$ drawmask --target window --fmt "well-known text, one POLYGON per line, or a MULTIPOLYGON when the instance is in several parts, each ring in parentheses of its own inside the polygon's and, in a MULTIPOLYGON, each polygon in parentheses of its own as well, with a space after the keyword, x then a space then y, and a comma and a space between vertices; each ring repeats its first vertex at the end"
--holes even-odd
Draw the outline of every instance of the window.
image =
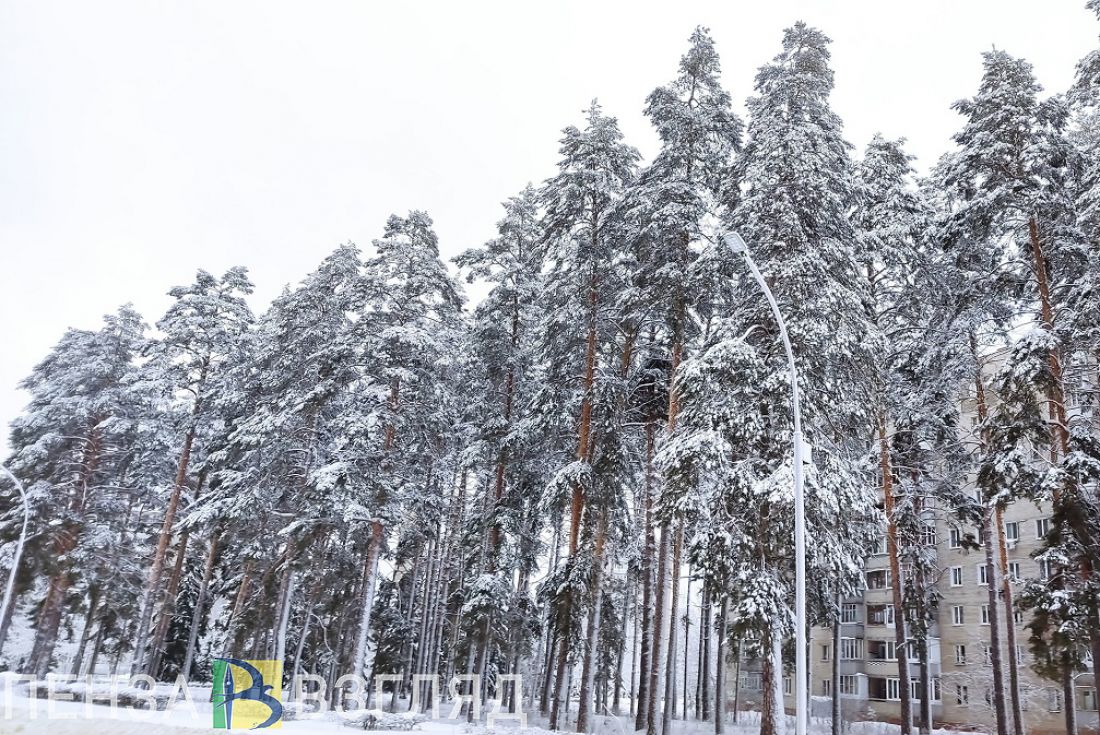
MULTIPOLYGON (((934 702, 940 701, 940 681, 938 677, 932 677, 930 681, 931 697, 934 702)), ((919 680, 913 680, 910 682, 911 694, 911 698, 915 700, 923 700, 923 692, 919 680)))
POLYGON ((888 661, 896 659, 896 641, 878 640, 867 641, 868 656, 868 660, 875 661, 888 661))
POLYGON ((981 605, 981 610, 980 617, 982 625, 990 625, 990 609, 988 604, 981 605))
POLYGON ((858 695, 858 683, 856 675, 842 675, 839 679, 839 693, 842 695, 858 695))
POLYGON ((977 584, 980 586, 989 585, 989 567, 984 563, 977 565, 977 584))
MULTIPOLYGON (((910 697, 914 700, 921 700, 924 698, 919 679, 914 679, 910 681, 910 697)), ((936 699, 935 695, 932 699, 936 699)))
POLYGON ((872 556, 881 556, 887 554, 887 539, 885 535, 876 537, 874 546, 872 550, 872 556))
POLYGON ((822 654, 821 661, 831 661, 831 644, 824 644, 821 646, 822 654))
POLYGON ((831 679, 822 679, 821 683, 822 689, 822 696, 828 697, 831 696, 832 685, 831 679))
POLYGON ((792 677, 787 676, 783 678, 783 691, 785 695, 792 695, 792 677))
MULTIPOLYGON (((1050 518, 1035 519, 1035 531, 1036 539, 1041 539, 1045 538, 1049 531, 1050 527, 1050 518)), ((1059 710, 1051 710, 1055 712, 1059 710)))
POLYGON ((846 603, 842 605, 841 616, 841 623, 858 623, 858 605, 854 603, 846 603))
POLYGON ((992 649, 990 645, 986 644, 982 644, 984 659, 986 665, 992 665, 992 649))
POLYGON ((1051 712, 1059 712, 1062 708, 1062 699, 1061 692, 1058 690, 1050 687, 1047 691, 1048 710, 1051 712))
POLYGON ((1091 688, 1080 688, 1078 696, 1078 709, 1085 711, 1097 711, 1097 700, 1095 694, 1095 689, 1091 688))
POLYGON ((746 672, 742 674, 741 681, 741 688, 745 690, 756 691, 760 691, 762 688, 762 677, 760 673, 746 672))
POLYGON ((1021 645, 1016 645, 1015 652, 1016 650, 1016 656, 1017 664, 1023 664, 1024 660, 1024 656, 1023 649, 1021 645))
POLYGON ((1053 564, 1048 560, 1039 560, 1039 578, 1043 581, 1049 581, 1053 576, 1053 564))
POLYGON ((966 656, 966 646, 962 644, 957 644, 954 646, 955 654, 955 664, 959 666, 966 665, 967 661, 966 656))
POLYGON ((1015 623, 1023 625, 1023 612, 1019 609, 1015 609, 1013 615, 1015 623))
POLYGON ((884 589, 890 586, 890 579, 889 570, 875 570, 866 572, 865 576, 866 580, 866 588, 870 590, 884 589))
POLYGON ((1008 574, 1010 581, 1017 582, 1022 579, 1020 563, 1017 561, 1013 561, 1008 563, 1008 574))
POLYGON ((872 625, 893 625, 894 621, 894 612, 893 605, 887 604, 875 604, 873 605, 867 605, 867 624, 872 625))
POLYGON ((956 685, 956 701, 958 706, 965 706, 969 704, 969 698, 968 687, 965 685, 956 685))
POLYGON ((949 547, 953 549, 959 549, 962 545, 962 533, 960 529, 956 528, 952 528, 950 531, 949 543, 949 547))
POLYGON ((882 677, 867 677, 867 698, 871 700, 877 700, 898 699, 898 694, 899 690, 897 678, 890 679, 882 677))
POLYGON ((864 639, 860 638, 840 638, 840 652, 841 660, 862 660, 864 657, 864 639))
POLYGON ((1012 522, 1006 522, 1004 528, 1006 540, 1010 542, 1017 542, 1019 539, 1019 522, 1014 521, 1012 522))
POLYGON ((965 620, 964 607, 960 605, 952 606, 952 617, 953 625, 960 626, 965 624, 965 620))
POLYGON ((963 570, 961 566, 950 567, 950 585, 953 587, 958 587, 963 585, 963 570))

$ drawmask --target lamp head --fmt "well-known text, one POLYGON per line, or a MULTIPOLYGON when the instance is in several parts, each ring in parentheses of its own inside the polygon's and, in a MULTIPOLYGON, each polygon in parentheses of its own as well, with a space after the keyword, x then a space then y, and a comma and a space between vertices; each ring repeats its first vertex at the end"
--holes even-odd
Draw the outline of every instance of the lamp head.
POLYGON ((747 251, 747 245, 738 233, 733 230, 724 236, 724 240, 726 244, 731 250, 733 252, 739 254, 747 251))

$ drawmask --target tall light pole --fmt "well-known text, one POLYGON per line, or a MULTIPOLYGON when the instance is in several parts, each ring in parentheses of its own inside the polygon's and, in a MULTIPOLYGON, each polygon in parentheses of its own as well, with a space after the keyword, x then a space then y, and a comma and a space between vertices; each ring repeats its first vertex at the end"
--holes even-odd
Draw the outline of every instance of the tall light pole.
MULTIPOLYGON (((29 521, 29 508, 24 488, 19 479, 4 466, 0 463, 0 472, 10 478, 19 493, 22 502, 23 516, 22 529, 10 570, 2 604, 0 608, 0 620, 6 614, 11 601, 14 585, 26 538, 29 521)), ((0 647, 4 640, 0 639, 0 647)))
POLYGON ((742 256, 766 297, 779 328, 781 339, 787 355, 793 414, 793 465, 795 520, 795 555, 796 569, 795 592, 795 629, 796 639, 795 714, 796 735, 806 735, 808 722, 806 625, 805 524, 805 511, 803 479, 803 443, 799 402, 798 378, 795 360, 785 323, 772 292, 757 267, 743 239, 735 231, 725 235, 725 242, 734 253, 742 256))

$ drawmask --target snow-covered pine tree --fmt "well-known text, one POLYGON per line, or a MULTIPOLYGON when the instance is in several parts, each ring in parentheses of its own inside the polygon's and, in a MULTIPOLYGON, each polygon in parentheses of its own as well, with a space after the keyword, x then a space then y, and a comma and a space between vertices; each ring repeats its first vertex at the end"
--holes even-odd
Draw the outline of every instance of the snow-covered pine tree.
MULTIPOLYGON (((189 484, 189 471, 196 435, 200 431, 209 399, 208 389, 220 379, 219 374, 237 354, 243 336, 252 324, 252 314, 244 298, 254 289, 243 268, 231 268, 220 279, 200 269, 193 284, 174 288, 169 293, 175 300, 156 327, 163 336, 149 345, 149 361, 143 368, 141 377, 156 384, 156 388, 180 415, 180 434, 182 438, 174 481, 165 506, 163 518, 149 573, 134 641, 134 657, 131 673, 150 673, 155 651, 147 651, 147 640, 154 610, 158 605, 171 606, 171 599, 160 600, 162 576, 182 494, 189 484)), ((186 544, 184 540, 177 551, 182 559, 186 544)))
POLYGON ((213 542, 224 535, 222 554, 224 568, 242 572, 237 589, 246 591, 255 584, 255 593, 243 596, 227 623, 222 650, 232 653, 247 647, 285 653, 297 571, 309 562, 311 549, 322 544, 326 534, 342 529, 351 492, 338 459, 333 457, 344 437, 339 422, 356 423, 344 413, 348 404, 337 403, 359 376, 350 318, 361 297, 361 263, 357 249, 349 245, 337 249, 295 289, 284 292, 261 317, 243 352, 247 357, 235 372, 235 390, 226 387, 216 400, 233 416, 224 442, 210 459, 214 470, 210 488, 186 516, 185 527, 209 535, 213 542))
MULTIPOLYGON (((785 30, 782 52, 756 74, 756 95, 749 100, 749 140, 737 164, 741 192, 731 221, 749 243, 786 319, 799 368, 807 439, 814 445, 813 466, 807 477, 807 519, 810 536, 808 566, 810 578, 835 580, 837 585, 851 584, 860 567, 875 516, 874 498, 862 481, 860 462, 866 447, 856 427, 870 427, 873 413, 862 387, 876 356, 872 350, 874 330, 867 317, 867 283, 857 261, 857 235, 848 215, 854 197, 849 146, 842 137, 840 120, 827 103, 833 84, 827 36, 801 22, 785 30)), ((753 568, 753 579, 730 605, 731 623, 753 630, 770 650, 779 651, 779 642, 791 625, 786 606, 792 560, 789 538, 791 505, 789 455, 791 424, 786 364, 775 325, 750 278, 743 276, 740 301, 727 334, 744 334, 750 354, 744 358, 758 378, 753 422, 767 427, 768 441, 755 443, 742 487, 755 489, 747 503, 760 505, 759 549, 752 566, 741 566, 735 578, 753 568)), ((765 658, 765 735, 782 726, 778 718, 780 663, 777 655, 765 658)), ((819 620, 832 603, 835 586, 826 599, 812 600, 819 620)))
POLYGON ((366 359, 370 387, 365 387, 381 436, 365 432, 345 448, 354 455, 365 490, 361 507, 370 533, 363 571, 364 594, 351 669, 358 673, 365 671, 370 620, 379 558, 385 541, 387 524, 393 523, 416 494, 433 485, 428 479, 438 470, 437 462, 451 423, 448 409, 455 403, 448 391, 451 366, 456 356, 462 329, 461 311, 464 297, 439 257, 439 246, 431 218, 424 211, 412 210, 406 217, 390 216, 382 238, 374 241, 376 255, 367 262, 364 283, 364 311, 356 326, 366 359))
MULTIPOLYGON (((1072 191, 1074 156, 1064 132, 1067 110, 1060 99, 1041 100, 1031 65, 1000 50, 983 54, 984 73, 977 95, 954 105, 966 120, 955 140, 960 145, 947 181, 965 193, 968 214, 979 237, 1018 243, 1017 262, 1029 265, 1018 273, 1023 288, 1018 298, 1018 312, 1033 319, 1016 342, 997 381, 999 425, 1010 433, 1003 437, 997 425, 989 427, 993 467, 1020 464, 1024 438, 1048 449, 1046 476, 1038 490, 1029 492, 1017 483, 1017 492, 1053 501, 1055 518, 1062 524, 1055 535, 1067 543, 1087 546, 1088 528, 1074 521, 1080 514, 1068 510, 1079 502, 1082 479, 1091 475, 1097 454, 1094 442, 1080 424, 1071 425, 1066 405, 1068 368, 1079 358, 1081 347, 1074 342, 1073 311, 1067 308, 1088 258, 1085 241, 1078 227, 1072 191), (1048 419, 1042 436, 1032 436, 1027 423, 1021 423, 1041 401, 1048 419)), ((1059 552, 1047 549, 1061 559, 1063 571, 1050 584, 1059 590, 1044 603, 1034 586, 1024 598, 1036 611, 1031 625, 1033 649, 1049 658, 1061 658, 1061 679, 1067 703, 1073 698, 1073 659, 1077 648, 1100 636, 1100 620, 1086 609, 1068 610, 1055 602, 1064 592, 1089 586, 1092 569, 1087 557, 1064 548, 1059 552), (1043 641, 1043 622, 1066 614, 1080 616, 1078 641, 1043 641)), ((1076 732, 1076 708, 1065 706, 1067 733, 1076 732)), ((1007 482, 982 488, 994 492, 1013 485, 1007 482)))
MULTIPOLYGON (((676 80, 655 90, 647 98, 645 112, 660 136, 662 146, 653 163, 643 171, 636 184, 630 187, 625 204, 637 266, 634 278, 636 308, 644 313, 648 328, 655 329, 671 377, 685 356, 685 348, 697 331, 693 309, 706 292, 703 274, 693 268, 702 228, 707 219, 720 215, 720 203, 732 193, 732 157, 740 147, 743 124, 732 110, 731 96, 720 84, 720 59, 708 30, 698 26, 691 36, 689 50, 681 59, 676 80)), ((670 618, 665 622, 663 604, 656 608, 646 639, 652 642, 641 675, 647 679, 636 725, 655 733, 658 694, 666 701, 660 732, 669 733, 672 695, 675 688, 674 662, 676 658, 678 596, 684 519, 675 507, 661 502, 658 512, 661 518, 662 549, 669 534, 675 535, 671 565, 670 618), (654 691, 662 668, 666 687, 663 694, 654 691), (667 654, 663 662, 661 640, 667 643, 667 654)), ((676 385, 672 380, 665 422, 669 433, 674 430, 679 409, 676 385)), ((656 587, 662 591, 667 580, 658 576, 656 587)), ((646 558, 643 567, 647 571, 654 563, 646 558)))
MULTIPOLYGON (((960 153, 955 151, 942 157, 924 186, 925 197, 935 208, 933 277, 925 293, 939 293, 945 296, 925 300, 934 306, 927 322, 935 326, 938 348, 927 353, 931 357, 938 354, 936 372, 943 376, 942 387, 959 386, 973 405, 978 422, 969 438, 958 431, 972 449, 965 460, 956 463, 957 467, 969 466, 981 477, 982 466, 999 461, 992 453, 988 429, 989 406, 988 393, 989 363, 1003 342, 1013 315, 1013 295, 1019 292, 1019 275, 1000 240, 989 237, 987 202, 974 195, 972 183, 956 176, 960 153)), ((979 502, 965 493, 943 504, 949 512, 949 524, 970 538, 965 528, 978 527, 981 544, 974 548, 995 549, 1000 557, 1002 604, 991 608, 1003 607, 1006 638, 1014 651, 1017 631, 1012 586, 1007 575, 1007 545, 1004 537, 1003 510, 1011 495, 1000 488, 979 502)), ((1009 699, 1017 732, 1023 727, 1018 665, 1015 657, 1008 657, 1009 699)), ((1003 657, 998 649, 990 652, 992 672, 1002 672, 1003 657)), ((990 698, 994 713, 1006 709, 1000 696, 990 698)), ((946 470, 953 462, 942 455, 936 459, 946 470)))
MULTIPOLYGON (((928 246, 932 211, 913 185, 911 159, 903 150, 903 141, 889 141, 876 134, 856 169, 856 204, 851 217, 860 234, 858 255, 868 282, 869 320, 875 325, 875 350, 880 356, 866 376, 866 390, 873 412, 875 456, 882 493, 893 600, 902 731, 911 729, 910 653, 927 664, 927 632, 938 578, 934 542, 929 543, 929 529, 934 530, 935 508, 944 506, 935 490, 943 485, 926 479, 940 477, 931 446, 947 454, 955 443, 953 428, 954 412, 949 392, 943 390, 944 375, 934 367, 944 365, 937 352, 942 341, 928 338, 940 314, 929 308, 934 266, 928 246)), ((921 696, 921 732, 931 732, 931 697, 921 696)), ((929 691, 927 665, 921 667, 922 691, 929 691)))
POLYGON ((518 672, 520 649, 527 645, 527 633, 533 622, 525 616, 533 611, 528 589, 535 570, 537 545, 532 538, 539 525, 538 509, 529 503, 535 489, 545 484, 537 438, 531 431, 531 410, 537 377, 534 330, 541 279, 543 245, 537 191, 530 185, 504 203, 505 217, 497 224, 498 236, 481 247, 467 250, 454 259, 466 271, 470 281, 481 280, 492 286, 474 313, 467 347, 481 394, 475 404, 480 434, 467 452, 481 455, 480 461, 493 467, 489 514, 480 521, 485 524, 486 560, 484 578, 474 581, 474 588, 488 592, 516 580, 516 588, 505 597, 512 603, 502 609, 500 596, 486 595, 475 601, 468 591, 465 604, 480 611, 477 672, 486 680, 489 659, 498 658, 498 669, 518 672))
POLYGON ((546 182, 540 195, 545 211, 543 222, 548 271, 544 299, 545 316, 540 327, 548 370, 546 391, 541 405, 557 414, 550 419, 561 427, 563 407, 574 415, 574 456, 550 482, 547 495, 550 507, 568 508, 567 547, 565 561, 558 578, 553 579, 557 645, 550 726, 557 729, 568 692, 567 673, 575 651, 577 599, 589 585, 587 569, 599 568, 580 558, 581 527, 589 494, 598 490, 593 468, 597 401, 603 390, 596 379, 608 368, 601 355, 612 341, 614 296, 621 287, 621 273, 616 267, 623 249, 620 219, 616 216, 615 205, 634 176, 639 153, 624 143, 615 118, 604 115, 595 101, 587 111, 586 128, 567 127, 562 134, 558 174, 546 182))
MULTIPOLYGON (((36 620, 33 649, 23 669, 41 678, 48 673, 71 589, 82 576, 94 574, 91 563, 118 541, 116 524, 126 522, 127 494, 145 492, 127 484, 133 449, 153 408, 130 379, 145 342, 143 320, 130 306, 123 306, 117 313, 104 316, 104 326, 96 331, 69 329, 48 355, 20 385, 32 395, 25 414, 13 421, 10 439, 12 454, 7 466, 24 482, 33 516, 31 536, 25 558, 47 583, 36 620)), ((35 584, 27 591, 37 593, 41 590, 35 584)))

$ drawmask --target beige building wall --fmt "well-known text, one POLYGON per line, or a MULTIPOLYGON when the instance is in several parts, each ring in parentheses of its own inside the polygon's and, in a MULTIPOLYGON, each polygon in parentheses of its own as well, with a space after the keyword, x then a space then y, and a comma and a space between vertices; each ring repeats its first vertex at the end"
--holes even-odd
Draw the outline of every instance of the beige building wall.
MULTIPOLYGON (((990 638, 988 587, 983 580, 984 550, 967 550, 958 536, 971 535, 973 542, 981 542, 976 527, 953 531, 933 508, 936 531, 935 545, 942 574, 937 585, 941 596, 930 634, 930 668, 933 679, 932 710, 936 728, 947 725, 993 727, 992 671, 987 652, 990 638)), ((865 589, 859 597, 845 601, 840 668, 842 710, 846 719, 897 720, 901 711, 897 691, 898 664, 891 657, 895 633, 891 618, 892 598, 888 578, 888 559, 883 538, 876 553, 866 559, 865 589)), ((1023 712, 1028 735, 1064 732, 1064 703, 1060 684, 1041 677, 1032 670, 1026 616, 1016 611, 1015 619, 1023 712)), ((1030 555, 1039 548, 1050 514, 1050 507, 1021 500, 1006 507, 1004 515, 1009 572, 1015 580, 1043 579, 1046 573, 1030 555)), ((828 716, 833 683, 831 628, 816 628, 811 631, 810 666, 813 715, 828 716)), ((1079 727, 1100 731, 1091 662, 1076 677, 1075 702, 1079 727)), ((749 662, 742 664, 739 696, 741 708, 754 708, 759 700, 758 667, 749 662)), ((1003 597, 997 596, 1006 694, 1008 690, 1007 649, 1003 597)), ((910 676, 913 688, 919 690, 919 666, 910 662, 910 676)), ((974 408, 964 401, 964 419, 972 429, 974 408)), ((793 708, 788 670, 785 685, 787 708, 793 708)), ((1012 584, 1017 593, 1023 585, 1017 580, 1012 584)), ((919 704, 914 701, 913 713, 916 718, 919 704)), ((1000 557, 994 558, 1000 575, 1000 557)), ((1005 703, 1011 719, 1011 704, 1005 703)))
MULTIPOLYGON (((938 520, 936 546, 942 572, 938 585, 941 596, 932 633, 930 656, 933 681, 933 713, 937 724, 993 726, 992 673, 988 652, 990 636, 988 587, 984 579, 984 551, 966 549, 960 537, 970 533, 979 542, 976 528, 953 532, 946 523, 938 520)), ((841 653, 842 703, 848 717, 887 720, 898 718, 900 707, 897 695, 897 659, 882 660, 882 653, 891 654, 895 630, 887 615, 884 620, 879 610, 891 602, 889 586, 877 590, 888 565, 885 553, 869 557, 866 566, 867 587, 861 596, 847 601, 849 620, 854 614, 858 621, 842 625, 841 636, 852 640, 841 653)), ((1064 731, 1063 699, 1059 683, 1039 677, 1031 668, 1026 617, 1017 611, 1014 616, 1020 665, 1021 697, 1027 731, 1034 733, 1064 731)), ((1007 507, 1004 515, 1010 571, 1015 579, 1042 578, 1046 573, 1030 555, 1039 547, 1050 508, 1020 501, 1007 507)), ((811 687, 813 696, 829 696, 832 688, 832 630, 822 627, 811 631, 811 687)), ((1096 727, 1096 702, 1090 669, 1078 673, 1075 700, 1080 727, 1096 727)), ((998 607, 1003 661, 1008 662, 1003 601, 998 607)), ((910 663, 910 678, 916 683, 919 674, 917 664, 910 663)), ((1008 676, 1006 665, 1005 684, 1007 692, 1008 676)))

